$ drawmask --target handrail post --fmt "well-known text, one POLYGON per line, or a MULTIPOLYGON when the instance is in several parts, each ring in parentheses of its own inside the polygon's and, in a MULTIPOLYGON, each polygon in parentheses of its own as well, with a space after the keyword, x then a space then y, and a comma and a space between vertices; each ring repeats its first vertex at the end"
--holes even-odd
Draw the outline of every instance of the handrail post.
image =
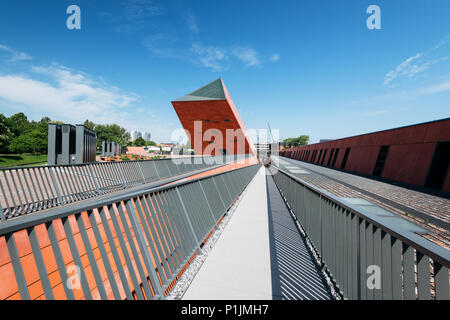
POLYGON ((319 219, 320 221, 320 257, 322 261, 323 255, 323 214, 322 212, 323 196, 324 195, 320 194, 319 202, 320 210, 319 209, 320 213, 319 219))
POLYGON ((156 161, 152 162, 154 166, 156 174, 157 174, 159 180, 160 179, 161 179, 160 175, 157 169, 156 162, 154 162, 156 161))
POLYGON ((357 299, 361 301, 361 260, 360 249, 361 245, 360 240, 360 222, 361 218, 355 215, 356 221, 356 239, 357 269, 357 299))
POLYGON ((131 225, 137 240, 139 249, 141 250, 144 261, 144 265, 148 270, 149 275, 153 281, 153 287, 155 294, 155 299, 162 299, 164 295, 157 276, 155 268, 153 266, 152 259, 149 252, 146 244, 146 240, 143 234, 139 221, 137 217, 137 213, 134 208, 132 201, 135 202, 133 198, 126 202, 125 206, 130 219, 131 225))
POLYGON ((0 205, 0 220, 2 221, 6 221, 6 218, 4 214, 3 209, 1 205, 1 202, 0 205))
POLYGON ((197 252, 200 253, 202 252, 200 248, 200 243, 194 229, 190 218, 188 214, 182 198, 178 187, 175 188, 176 191, 181 204, 189 226, 192 233, 194 237, 195 243, 198 245, 197 252))
POLYGON ((215 220, 215 218, 207 197, 203 187, 201 183, 201 181, 199 181, 199 184, 201 188, 202 192, 204 196, 210 212, 212 216, 214 222, 215 220))
POLYGON ((52 168, 49 168, 50 175, 55 189, 59 200, 61 204, 61 206, 65 205, 65 203, 62 197, 58 186, 54 175, 54 167, 50 167, 52 168))
POLYGON ((98 183, 97 178, 94 173, 91 165, 89 164, 88 163, 88 167, 91 175, 94 181, 94 183, 96 187, 98 194, 101 195, 102 193, 99 188, 99 187, 98 183))
POLYGON ((140 171, 143 182, 144 185, 146 182, 145 178, 141 165, 141 161, 137 161, 138 167, 140 171))
POLYGON ((122 167, 119 162, 118 164, 118 168, 122 178, 124 187, 126 188, 124 189, 127 189, 127 185, 125 177, 123 172, 122 167))

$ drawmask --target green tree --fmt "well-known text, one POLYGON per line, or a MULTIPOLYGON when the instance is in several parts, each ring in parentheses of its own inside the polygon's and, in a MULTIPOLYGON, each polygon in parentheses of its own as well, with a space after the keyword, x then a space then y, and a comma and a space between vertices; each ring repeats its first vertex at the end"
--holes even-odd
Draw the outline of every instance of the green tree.
POLYGON ((134 146, 138 146, 143 147, 141 146, 146 146, 146 141, 141 137, 140 137, 136 139, 133 144, 134 146))
POLYGON ((3 153, 8 151, 8 147, 10 142, 12 138, 12 134, 9 127, 7 122, 7 118, 2 114, 0 114, 0 152, 3 153))
POLYGON ((157 145, 156 142, 149 140, 151 141, 147 141, 146 144, 146 146, 156 146, 157 145))
POLYGON ((310 137, 307 135, 302 135, 296 138, 288 138, 284 140, 283 141, 283 146, 287 148, 295 147, 300 146, 308 145, 310 137))
POLYGON ((47 148, 47 143, 46 134, 38 130, 34 130, 14 138, 11 142, 9 146, 9 150, 14 153, 20 153, 18 154, 27 153, 39 153, 44 152, 47 148))
POLYGON ((110 141, 118 143, 122 146, 126 146, 129 142, 130 136, 126 129, 119 126, 120 125, 114 124, 106 125, 96 124, 94 128, 97 133, 97 148, 101 148, 102 141, 110 141))
POLYGON ((91 121, 87 120, 84 122, 84 126, 90 129, 94 130, 95 128, 95 123, 91 121))
POLYGON ((21 112, 13 115, 8 118, 7 119, 7 123, 10 130, 14 137, 17 137, 31 130, 32 128, 29 121, 28 120, 24 113, 21 112))

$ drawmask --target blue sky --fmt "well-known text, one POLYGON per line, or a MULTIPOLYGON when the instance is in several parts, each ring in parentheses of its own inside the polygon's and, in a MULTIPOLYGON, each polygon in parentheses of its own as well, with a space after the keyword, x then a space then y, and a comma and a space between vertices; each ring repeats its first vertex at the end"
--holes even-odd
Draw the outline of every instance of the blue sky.
POLYGON ((341 0, 276 1, 236 0, 164 0, 61 0, 55 1, 5 0, 0 2, 0 112, 8 115, 22 111, 35 120, 45 115, 71 123, 81 123, 87 118, 98 123, 118 123, 130 130, 150 131, 158 142, 170 140, 171 132, 181 126, 170 102, 217 78, 222 77, 247 127, 257 129, 267 127, 267 122, 279 129, 281 138, 309 134, 313 143, 322 138, 337 138, 449 117, 450 113, 450 0, 389 0, 341 0), (81 8, 82 23, 81 30, 67 30, 66 25, 66 8, 74 3, 81 8), (366 8, 373 3, 381 8, 381 30, 368 30, 366 8))

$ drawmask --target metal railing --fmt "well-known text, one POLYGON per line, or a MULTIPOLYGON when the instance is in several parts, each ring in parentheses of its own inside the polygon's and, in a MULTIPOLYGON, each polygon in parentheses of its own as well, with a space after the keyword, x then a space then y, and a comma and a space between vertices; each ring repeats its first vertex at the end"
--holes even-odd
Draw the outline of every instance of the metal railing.
POLYGON ((241 155, 237 157, 195 157, 158 160, 151 160, 116 162, 100 162, 76 165, 67 165, 24 167, 0 169, 0 220, 4 221, 11 218, 35 212, 68 204, 124 189, 197 170, 208 168, 218 164, 226 163, 246 157, 248 155, 241 155))
POLYGON ((3 284, 1 299, 162 299, 170 290, 183 271, 196 255, 205 240, 255 175, 260 166, 254 165, 227 172, 138 192, 131 190, 125 195, 112 194, 108 201, 97 198, 63 207, 51 209, 40 214, 23 216, 0 224, 0 251, 2 271, 11 270, 8 284, 3 284))
POLYGON ((306 233, 324 266, 345 298, 352 299, 375 299, 380 300, 403 299, 407 300, 422 299, 449 300, 449 283, 450 251, 418 235, 374 214, 352 204, 312 185, 276 167, 270 168, 277 186, 285 200, 306 233))

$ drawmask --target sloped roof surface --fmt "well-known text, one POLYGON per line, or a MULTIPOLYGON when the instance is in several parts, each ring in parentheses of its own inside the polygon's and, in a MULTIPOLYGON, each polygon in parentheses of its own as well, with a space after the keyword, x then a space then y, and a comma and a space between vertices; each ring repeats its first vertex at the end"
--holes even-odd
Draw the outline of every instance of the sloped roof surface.
POLYGON ((174 101, 197 101, 218 100, 226 100, 223 84, 221 78, 218 79, 183 97, 174 101))

